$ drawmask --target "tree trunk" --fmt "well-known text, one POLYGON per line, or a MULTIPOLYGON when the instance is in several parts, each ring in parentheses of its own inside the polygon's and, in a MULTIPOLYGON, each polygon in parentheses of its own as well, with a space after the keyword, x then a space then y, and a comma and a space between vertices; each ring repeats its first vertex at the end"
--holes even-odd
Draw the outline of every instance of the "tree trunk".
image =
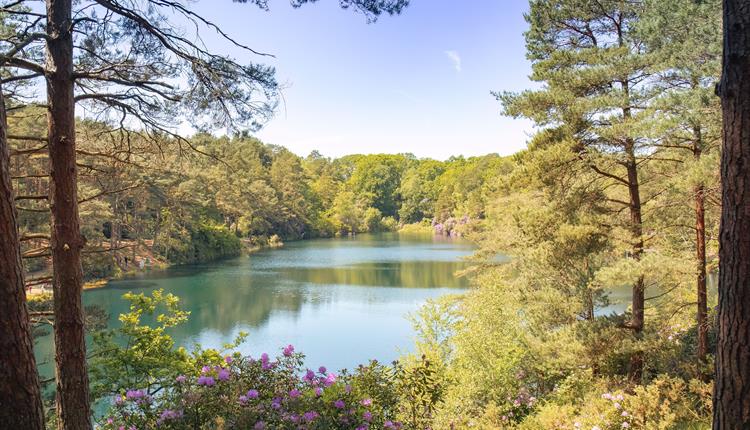
POLYGON ((724 50, 722 79, 718 89, 722 100, 723 118, 723 148, 721 164, 722 201, 719 260, 718 338, 714 395, 714 429, 750 429, 750 8, 745 0, 724 0, 724 50))
POLYGON ((695 187, 695 209, 696 247, 697 283, 697 357, 700 364, 704 364, 706 360, 708 348, 707 343, 708 323, 707 318, 706 252, 705 243, 705 209, 704 196, 705 190, 703 185, 699 185, 695 187))
POLYGON ((22 264, 10 171, 10 159, 7 138, 7 122, 3 95, 0 87, 0 316, 0 429, 19 429, 40 430, 44 428, 44 415, 39 382, 34 353, 27 307, 22 264))
MULTIPOLYGON (((628 148, 629 160, 627 164, 628 182, 628 187, 630 199, 630 216, 632 248, 632 257, 636 260, 640 260, 643 252, 642 219, 640 192, 636 160, 632 148, 628 148)), ((645 301, 644 278, 641 274, 632 287, 632 318, 629 327, 633 332, 636 339, 641 339, 645 321, 645 301)), ((630 359, 629 380, 634 383, 641 383, 644 360, 643 353, 635 350, 630 359)))
MULTIPOLYGON (((695 246, 696 250, 697 288, 697 349, 696 353, 699 365, 701 366, 706 363, 707 351, 707 335, 708 331, 707 312, 706 265, 705 224, 705 186, 701 183, 694 188, 695 219, 696 241, 695 246)), ((693 153, 696 160, 700 159, 702 151, 702 133, 700 127, 694 127, 694 140, 693 153)))
POLYGON ((75 108, 73 78, 73 53, 71 7, 71 0, 47 0, 47 56, 48 136, 50 171, 51 244, 53 260, 54 327, 56 358, 58 429, 83 430, 92 429, 82 303, 82 282, 81 253, 84 243, 80 230, 77 197, 77 174, 75 144, 75 108))

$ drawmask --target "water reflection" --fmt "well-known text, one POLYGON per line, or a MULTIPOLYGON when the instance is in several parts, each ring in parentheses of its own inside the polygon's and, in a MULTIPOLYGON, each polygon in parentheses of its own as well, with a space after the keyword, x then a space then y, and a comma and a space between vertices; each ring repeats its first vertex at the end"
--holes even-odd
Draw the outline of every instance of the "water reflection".
MULTIPOLYGON (((120 298, 127 290, 148 293, 160 287, 180 297, 184 308, 191 312, 189 322, 171 331, 178 343, 188 346, 195 342, 214 347, 230 341, 241 331, 249 332, 249 338, 242 351, 255 355, 292 343, 305 353, 313 366, 324 364, 332 368, 350 367, 374 357, 385 362, 395 359, 401 350, 408 350, 413 342, 411 328, 404 315, 417 309, 426 299, 461 291, 468 283, 454 274, 465 267, 460 258, 471 254, 473 248, 466 242, 433 238, 388 234, 292 243, 281 249, 264 251, 252 255, 218 263, 176 268, 142 277, 112 282, 104 289, 88 291, 83 295, 85 304, 102 306, 111 314, 111 326, 118 324, 117 316, 128 311, 128 303, 120 298)), ((39 356, 49 356, 52 351, 51 339, 43 339, 37 347, 39 356)))

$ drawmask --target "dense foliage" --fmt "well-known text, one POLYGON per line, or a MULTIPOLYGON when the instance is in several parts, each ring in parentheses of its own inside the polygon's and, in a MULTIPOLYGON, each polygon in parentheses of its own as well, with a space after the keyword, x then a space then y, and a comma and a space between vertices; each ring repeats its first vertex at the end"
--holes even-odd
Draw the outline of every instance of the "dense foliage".
MULTIPOLYGON (((82 171, 80 182, 82 229, 88 243, 83 263, 88 278, 101 278, 163 262, 177 264, 201 262, 239 254, 243 248, 280 245, 283 241, 348 234, 396 230, 402 224, 424 221, 435 224, 482 217, 482 186, 494 171, 490 167, 508 164, 507 160, 496 155, 444 161, 417 158, 412 155, 354 155, 336 159, 325 158, 316 151, 303 159, 282 147, 265 144, 246 134, 218 137, 200 133, 189 140, 192 150, 180 152, 182 142, 162 136, 124 135, 101 124, 82 121, 78 126, 82 171)), ((33 142, 18 142, 13 146, 18 155, 13 161, 18 175, 18 193, 29 198, 19 206, 21 227, 28 239, 24 243, 29 263, 27 267, 39 278, 45 273, 47 252, 34 253, 35 249, 43 249, 49 227, 43 200, 31 198, 43 193, 47 185, 44 158, 37 156, 33 142)), ((43 112, 26 109, 10 117, 19 133, 38 134, 43 112)))

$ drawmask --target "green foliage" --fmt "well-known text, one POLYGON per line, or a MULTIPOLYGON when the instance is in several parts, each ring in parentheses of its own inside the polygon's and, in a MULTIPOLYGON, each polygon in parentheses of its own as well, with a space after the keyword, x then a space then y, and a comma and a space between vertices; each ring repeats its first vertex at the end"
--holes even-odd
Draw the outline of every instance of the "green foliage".
POLYGON ((130 313, 120 315, 121 327, 95 335, 91 374, 94 381, 94 398, 115 400, 99 424, 105 429, 134 426, 141 429, 250 428, 298 429, 301 425, 309 429, 350 429, 362 426, 372 429, 423 429, 430 421, 443 392, 439 369, 424 357, 387 367, 375 361, 349 372, 345 370, 338 376, 321 367, 317 372, 302 367, 304 357, 288 345, 273 361, 266 353, 255 359, 233 351, 244 339, 244 334, 220 351, 197 347, 192 353, 175 345, 168 330, 187 321, 187 313, 179 309, 179 298, 158 290, 149 295, 128 293, 123 297, 131 302, 130 313))
MULTIPOLYGON (((220 258, 239 255, 242 249, 240 239, 225 226, 215 224, 209 221, 204 221, 194 225, 180 226, 172 225, 161 230, 162 235, 157 243, 157 249, 168 261, 179 264, 212 261, 220 258)), ((169 222, 167 212, 164 217, 169 222)))
POLYGON ((158 289, 149 296, 142 294, 127 293, 122 297, 130 302, 130 312, 119 316, 120 325, 117 329, 100 332, 94 336, 94 354, 91 360, 92 394, 95 399, 122 394, 122 390, 128 387, 138 387, 146 389, 151 392, 159 389, 162 381, 186 372, 193 366, 194 360, 184 348, 177 348, 167 330, 187 321, 188 313, 179 309, 179 299, 158 289), (154 325, 144 322, 144 318, 152 320, 154 325))

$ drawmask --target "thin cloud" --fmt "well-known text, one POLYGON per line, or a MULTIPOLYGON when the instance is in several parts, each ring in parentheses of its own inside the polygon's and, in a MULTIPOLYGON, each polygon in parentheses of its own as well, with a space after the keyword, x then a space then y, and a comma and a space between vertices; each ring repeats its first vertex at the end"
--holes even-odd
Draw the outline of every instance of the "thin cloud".
POLYGON ((452 62, 456 71, 460 73, 462 69, 461 58, 458 52, 454 50, 449 50, 445 51, 445 53, 452 62))

